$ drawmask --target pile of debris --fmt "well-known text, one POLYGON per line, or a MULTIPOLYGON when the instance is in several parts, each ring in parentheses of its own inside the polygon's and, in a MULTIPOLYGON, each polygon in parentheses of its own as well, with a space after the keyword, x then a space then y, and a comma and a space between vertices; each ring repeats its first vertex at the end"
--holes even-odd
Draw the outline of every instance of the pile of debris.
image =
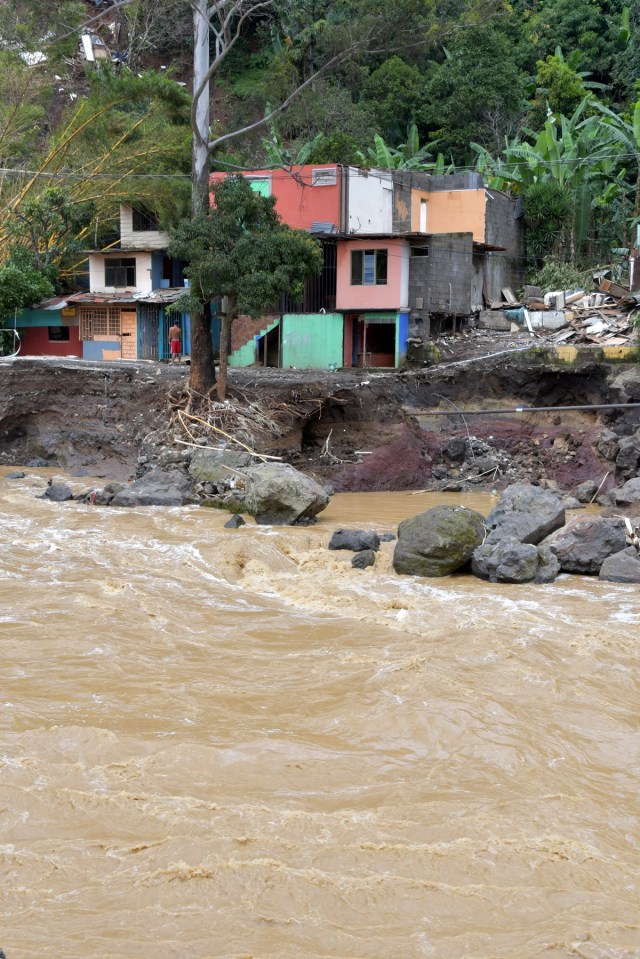
POLYGON ((494 484, 503 477, 511 478, 515 476, 515 469, 510 457, 504 450, 497 449, 494 445, 475 436, 468 435, 467 437, 457 436, 450 439, 442 448, 441 462, 432 467, 431 475, 435 483, 434 488, 443 491, 461 491, 469 488, 469 484, 494 484))
POLYGON ((522 298, 518 299, 509 288, 502 289, 503 301, 490 303, 491 309, 480 312, 477 322, 480 329, 525 330, 532 336, 541 336, 553 344, 586 344, 617 346, 632 344, 638 341, 637 319, 640 315, 640 293, 612 281, 603 271, 593 276, 595 290, 591 292, 579 289, 543 292, 540 287, 525 286, 522 298))
POLYGON ((640 314, 640 293, 631 291, 627 288, 604 277, 598 278, 596 292, 587 294, 582 291, 575 291, 568 296, 563 292, 555 295, 564 299, 564 326, 547 337, 554 343, 592 343, 600 345, 621 346, 637 341, 636 317, 640 314))

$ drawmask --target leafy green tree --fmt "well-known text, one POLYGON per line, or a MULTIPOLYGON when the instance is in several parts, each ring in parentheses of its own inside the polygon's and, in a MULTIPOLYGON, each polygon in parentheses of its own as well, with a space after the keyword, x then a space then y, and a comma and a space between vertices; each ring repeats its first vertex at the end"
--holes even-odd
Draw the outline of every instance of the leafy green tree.
POLYGON ((0 268, 0 323, 4 322, 24 308, 35 304, 53 295, 54 287, 51 277, 51 273, 37 268, 29 251, 22 247, 18 246, 12 249, 10 258, 0 268))
POLYGON ((625 3, 618 0, 551 0, 551 2, 536 4, 535 14, 527 19, 527 30, 531 46, 538 60, 542 60, 553 53, 558 45, 568 57, 572 52, 577 51, 577 63, 573 64, 576 69, 590 71, 594 80, 603 83, 611 81, 616 54, 620 45, 620 16, 625 3))
POLYGON ((437 140, 443 153, 460 165, 471 160, 470 143, 476 142, 491 150, 499 149, 504 137, 515 132, 524 111, 524 79, 518 68, 510 41, 491 23, 457 33, 447 47, 445 58, 426 87, 425 102, 421 117, 421 126, 427 130, 429 140, 437 140))
POLYGON ((588 80, 589 73, 577 71, 574 67, 580 56, 579 51, 574 51, 567 61, 559 47, 553 56, 549 56, 543 61, 538 61, 535 82, 535 93, 530 103, 527 125, 535 129, 541 127, 545 122, 548 110, 557 115, 570 116, 587 96, 589 89, 602 89, 604 85, 588 80))
POLYGON ((14 242, 19 242, 28 249, 35 269, 51 275, 58 274, 66 261, 80 252, 82 245, 79 237, 82 231, 92 220, 95 208, 93 203, 75 203, 65 189, 52 187, 44 190, 41 194, 28 196, 21 205, 13 210, 7 225, 7 232, 14 242))
POLYGON ((364 86, 363 97, 371 102, 376 119, 377 128, 384 139, 393 142, 398 142, 408 127, 416 121, 424 96, 425 81, 416 65, 409 65, 396 54, 383 63, 370 74, 364 86))
POLYGON ((359 161, 359 142, 348 132, 337 131, 328 135, 324 135, 311 152, 308 162, 317 164, 332 163, 339 163, 345 165, 356 165, 359 161))
POLYGON ((276 302, 281 293, 300 296, 306 277, 321 270, 322 257, 319 245, 305 232, 291 229, 281 223, 275 209, 275 200, 257 195, 243 177, 231 176, 214 184, 212 207, 188 222, 183 222, 174 231, 169 253, 187 262, 186 273, 190 280, 190 288, 174 307, 191 315, 192 354, 198 356, 198 363, 192 371, 191 387, 204 395, 214 380, 210 309, 213 299, 226 296, 226 310, 222 316, 219 371, 217 386, 218 397, 222 400, 226 398, 228 345, 233 321, 240 312, 257 318, 276 302))
POLYGON ((570 233, 573 208, 573 200, 571 194, 556 181, 550 180, 542 180, 529 185, 523 196, 523 206, 526 230, 527 254, 535 259, 536 264, 539 268, 546 257, 552 256, 560 257, 564 250, 566 237, 570 233))

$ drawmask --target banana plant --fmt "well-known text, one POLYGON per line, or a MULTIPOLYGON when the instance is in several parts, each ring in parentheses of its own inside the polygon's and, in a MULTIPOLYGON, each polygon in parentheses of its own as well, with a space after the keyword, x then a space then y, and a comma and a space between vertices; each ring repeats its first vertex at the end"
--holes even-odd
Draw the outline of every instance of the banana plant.
POLYGON ((387 169, 418 170, 433 173, 449 173, 454 171, 453 164, 446 165, 443 154, 439 153, 435 161, 431 159, 432 155, 431 151, 438 141, 434 141, 421 145, 416 124, 411 124, 408 129, 406 142, 396 147, 389 146, 379 134, 374 134, 374 146, 367 149, 366 153, 360 151, 357 155, 363 166, 387 169))
MULTIPOLYGON (((515 194, 524 194, 535 184, 553 181, 570 193, 573 203, 573 225, 571 233, 572 254, 583 245, 587 237, 593 209, 602 193, 613 183, 616 189, 623 189, 623 183, 620 179, 620 157, 624 145, 631 134, 628 129, 610 127, 596 112, 585 116, 588 108, 603 107, 590 97, 586 97, 570 117, 556 117, 550 111, 542 130, 537 133, 529 130, 524 131, 531 142, 515 140, 506 142, 502 158, 494 158, 483 146, 472 144, 477 156, 477 168, 488 180, 489 186, 496 189, 506 189, 515 194)), ((639 137, 635 150, 640 154, 640 113, 637 120, 639 137)), ((608 110, 610 123, 620 118, 608 110)))

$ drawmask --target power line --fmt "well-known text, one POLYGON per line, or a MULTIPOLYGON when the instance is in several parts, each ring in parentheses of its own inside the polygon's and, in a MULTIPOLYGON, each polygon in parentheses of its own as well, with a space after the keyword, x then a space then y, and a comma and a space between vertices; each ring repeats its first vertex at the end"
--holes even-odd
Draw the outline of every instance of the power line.
MULTIPOLYGON (((43 176, 54 178, 74 178, 87 180, 98 179, 191 179, 191 174, 170 174, 147 173, 143 174, 123 173, 94 173, 86 174, 71 172, 54 172, 16 168, 0 168, 0 176, 6 175, 43 176)), ((390 180, 393 173, 421 173, 427 176, 453 176, 459 173, 477 173, 483 177, 505 179, 507 177, 482 171, 472 166, 460 166, 455 168, 452 173, 439 174, 426 170, 399 168, 374 168, 368 169, 348 164, 334 164, 355 172, 357 176, 385 181, 390 180)), ((296 164, 289 169, 280 165, 255 168, 233 166, 238 175, 249 174, 258 175, 262 173, 268 174, 273 179, 294 179, 302 185, 314 186, 313 178, 296 171, 296 164)), ((592 160, 594 166, 604 159, 638 159, 638 154, 630 152, 593 156, 584 160, 592 160)), ((562 159, 557 161, 545 160, 537 161, 537 165, 546 168, 575 166, 576 162, 569 159, 562 159)), ((527 161, 510 162, 510 167, 531 167, 527 161)), ((326 169, 331 164, 317 164, 319 169, 326 169)), ((225 175, 222 171, 213 170, 212 175, 219 173, 225 175)), ((581 166, 589 165, 585 162, 580 161, 581 166)), ((315 166, 311 163, 303 166, 315 166)))

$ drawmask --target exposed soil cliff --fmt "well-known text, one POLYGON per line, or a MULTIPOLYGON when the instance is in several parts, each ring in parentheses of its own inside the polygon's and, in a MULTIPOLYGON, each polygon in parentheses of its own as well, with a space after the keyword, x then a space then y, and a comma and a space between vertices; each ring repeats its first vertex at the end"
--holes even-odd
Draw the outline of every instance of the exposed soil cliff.
MULTIPOLYGON (((610 469, 612 473, 602 489, 614 484, 616 453, 598 445, 603 429, 614 426, 618 436, 632 435, 640 420, 638 409, 583 410, 473 415, 473 409, 587 405, 640 401, 640 367, 633 365, 595 363, 586 356, 570 367, 531 350, 413 371, 307 371, 251 369, 231 371, 231 396, 237 403, 269 401, 279 411, 280 435, 262 436, 259 447, 332 484, 336 490, 355 490, 498 488, 521 477, 567 489, 585 479, 600 481, 610 469), (447 410, 448 416, 428 415, 434 409, 447 410)), ((56 465, 72 472, 126 478, 142 468, 162 450, 181 439, 170 416, 185 393, 188 369, 147 364, 92 364, 77 360, 27 359, 0 360, 0 461, 4 464, 56 465)))

